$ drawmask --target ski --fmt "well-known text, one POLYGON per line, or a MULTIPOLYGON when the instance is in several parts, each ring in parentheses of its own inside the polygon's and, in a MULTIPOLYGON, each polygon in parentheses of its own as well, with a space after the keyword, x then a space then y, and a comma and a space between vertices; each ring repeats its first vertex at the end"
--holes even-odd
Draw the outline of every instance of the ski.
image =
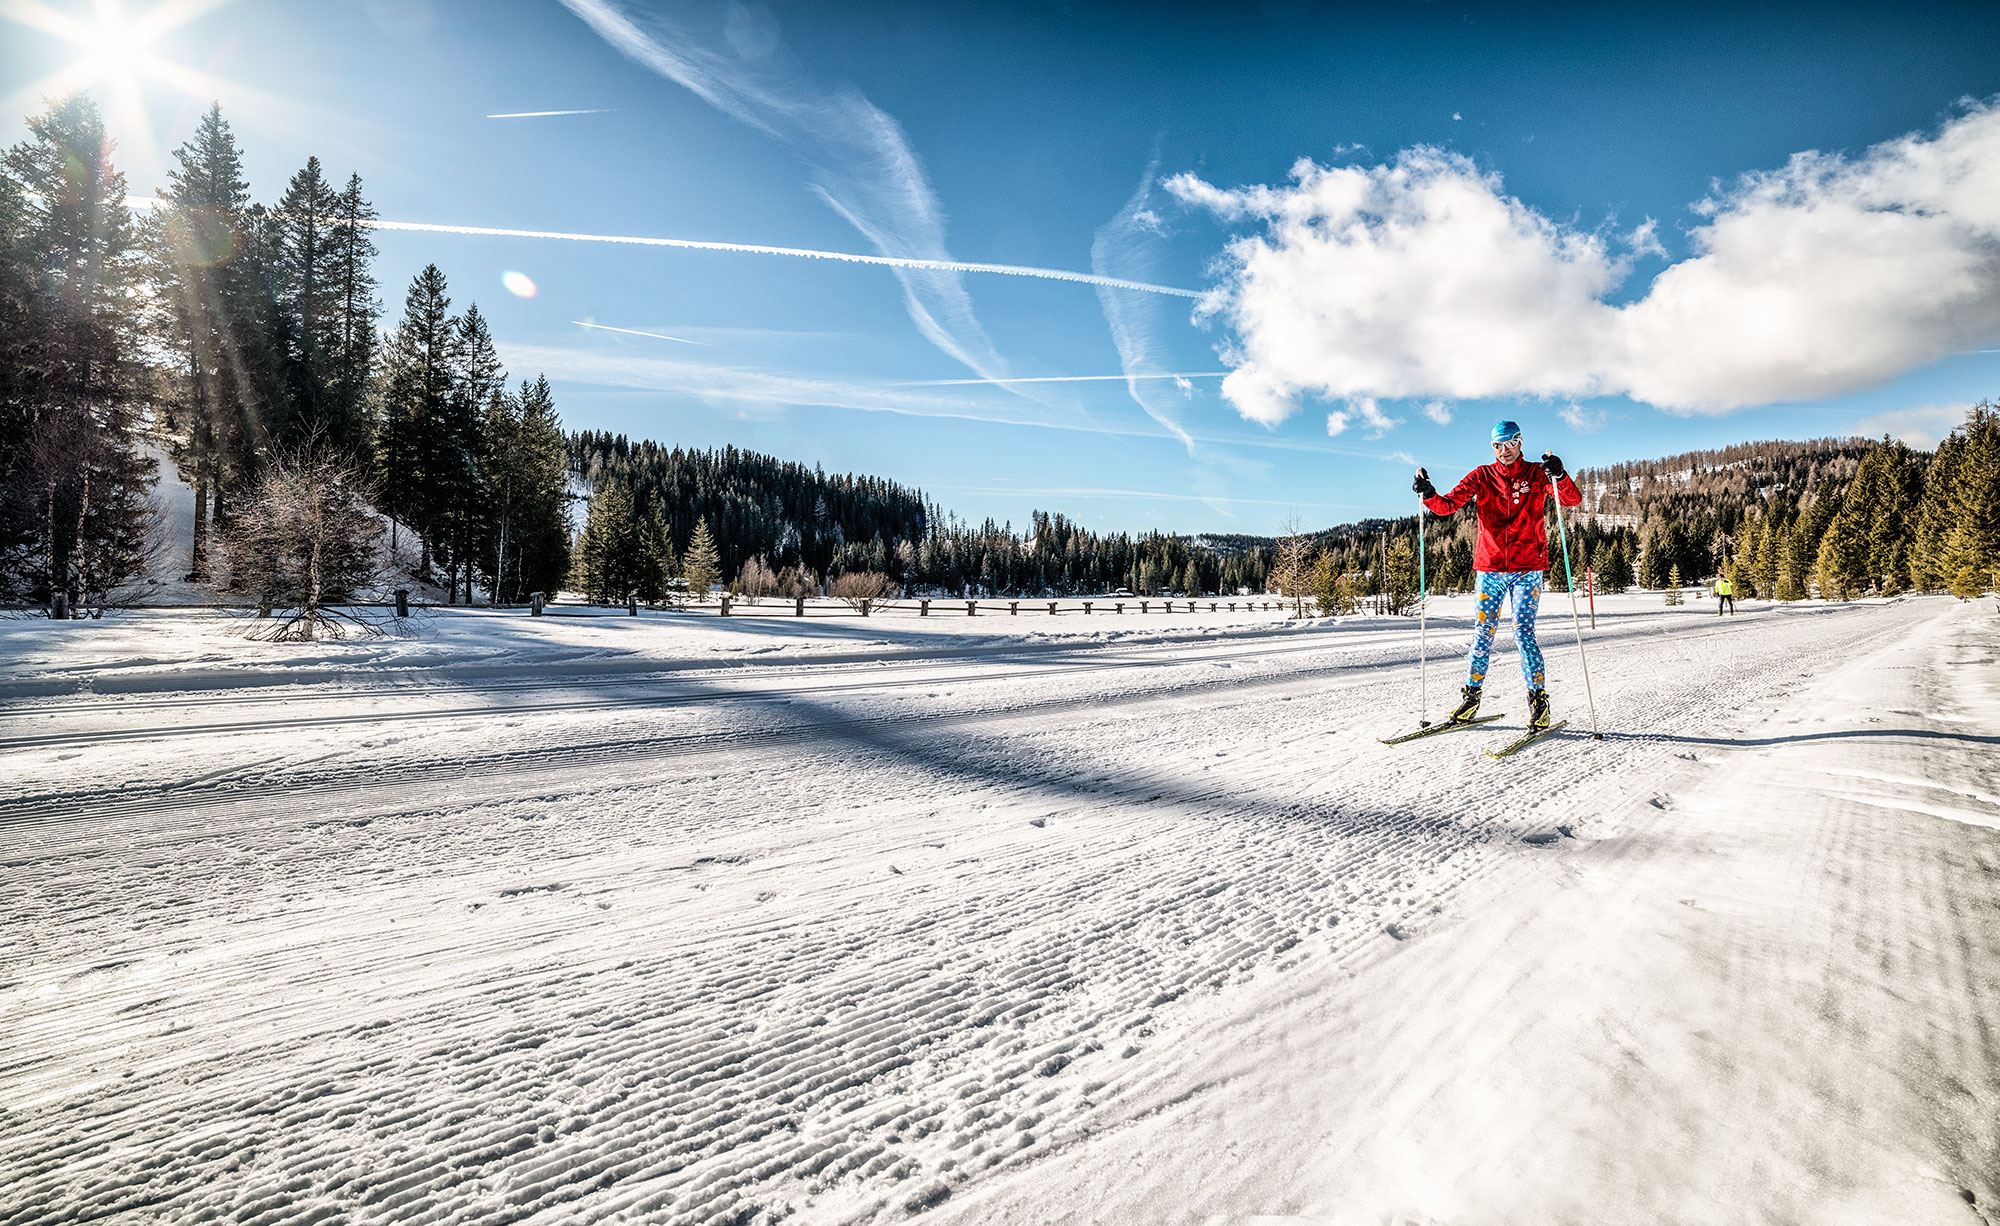
POLYGON ((1527 733, 1500 749, 1488 751, 1490 756, 1496 759, 1504 758, 1566 727, 1567 719, 1553 724, 1543 730, 1527 733))
POLYGON ((1379 744, 1394 745, 1444 732, 1481 725, 1505 717, 1503 713, 1461 721, 1446 720, 1426 728, 1393 738, 1378 738, 1379 744))

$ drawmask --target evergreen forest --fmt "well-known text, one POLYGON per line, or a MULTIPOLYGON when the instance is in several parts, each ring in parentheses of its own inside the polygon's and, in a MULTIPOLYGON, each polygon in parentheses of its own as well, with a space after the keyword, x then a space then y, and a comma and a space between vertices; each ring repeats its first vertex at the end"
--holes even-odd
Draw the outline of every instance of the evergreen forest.
POLYGON ((268 537, 313 517, 237 516, 275 482, 325 501, 328 512, 358 504, 390 517, 386 565, 345 565, 324 600, 354 599, 370 586, 431 581, 457 600, 507 601, 558 585, 568 569, 567 452, 549 385, 540 378, 510 388, 476 304, 453 315, 444 275, 433 264, 413 280, 394 331, 382 331, 369 224, 376 216, 357 173, 338 183, 311 157, 270 204, 253 201, 236 138, 218 105, 210 107, 154 192, 155 206, 135 214, 96 105, 80 94, 28 119, 29 137, 0 158, 0 601, 64 609, 144 598, 132 585, 167 566, 191 582, 255 599, 260 560, 287 554, 294 544, 268 537), (162 457, 194 491, 193 536, 170 558, 154 493, 162 457), (304 471, 341 474, 340 488, 294 479, 304 471), (406 533, 416 556, 407 568, 396 561, 406 533))
MULTIPOLYGON (((373 209, 355 172, 340 182, 311 157, 270 204, 253 201, 237 139, 218 105, 205 112, 146 209, 135 212, 95 105, 81 95, 49 105, 0 161, 0 603, 62 610, 144 599, 137 585, 166 551, 155 493, 163 459, 194 492, 193 536, 168 563, 189 581, 264 607, 288 588, 270 570, 305 516, 273 513, 273 490, 373 519, 355 531, 387 549, 350 552, 319 598, 333 603, 421 582, 452 602, 515 603, 565 587, 598 601, 688 601, 722 587, 744 597, 890 592, 1007 595, 1280 593, 1320 612, 1411 609, 1419 591, 1466 591, 1473 582, 1474 514, 1379 519, 1313 531, 1294 521, 1280 536, 1094 533, 1058 512, 1033 511, 1028 524, 964 522, 911 487, 738 450, 695 450, 591 430, 564 432, 546 379, 511 381, 476 303, 455 311, 445 274, 433 263, 414 277, 388 324, 374 274, 373 209)), ((2000 586, 2000 411, 1986 402, 1930 453, 1884 438, 1764 442, 1575 471, 1585 504, 1551 526, 1551 584, 1620 591, 1730 578, 1740 595, 1788 600, 1947 590, 1966 597, 2000 586)))

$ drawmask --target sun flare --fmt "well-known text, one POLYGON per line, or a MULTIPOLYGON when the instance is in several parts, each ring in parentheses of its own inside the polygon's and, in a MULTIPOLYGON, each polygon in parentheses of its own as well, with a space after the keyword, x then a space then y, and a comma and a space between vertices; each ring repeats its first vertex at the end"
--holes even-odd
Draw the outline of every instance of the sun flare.
POLYGON ((23 93, 59 97, 105 83, 115 89, 131 88, 150 78, 176 82, 191 74, 154 52, 159 39, 219 5, 224 0, 160 0, 142 9, 130 8, 119 0, 94 0, 89 4, 58 5, 41 0, 0 0, 0 18, 56 37, 72 47, 76 57, 23 93))
POLYGON ((90 76, 94 79, 118 79, 130 77, 147 70, 151 57, 149 46, 156 34, 146 31, 127 18, 116 4, 99 7, 96 19, 86 30, 80 44, 90 76))

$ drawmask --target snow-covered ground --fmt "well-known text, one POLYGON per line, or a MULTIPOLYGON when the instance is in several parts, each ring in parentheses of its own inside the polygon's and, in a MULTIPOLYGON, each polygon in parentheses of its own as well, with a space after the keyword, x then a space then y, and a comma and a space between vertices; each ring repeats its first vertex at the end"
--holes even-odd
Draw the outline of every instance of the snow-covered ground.
MULTIPOLYGON (((1418 719, 1417 625, 1389 617, 1286 624, 1275 614, 642 618, 441 611, 406 639, 298 646, 247 643, 204 613, 115 613, 98 623, 0 622, 0 1221, 865 1222, 2000 1223, 2000 620, 1990 599, 1745 607, 1734 619, 1637 596, 1602 600, 1588 642, 1597 742, 1565 600, 1544 605, 1550 684, 1570 733, 1501 763, 1480 752, 1518 731, 1525 706, 1505 638, 1488 689, 1497 724, 1391 748, 1376 743, 1418 719)), ((1456 692, 1464 600, 1434 603, 1427 708, 1434 719, 1456 692)))

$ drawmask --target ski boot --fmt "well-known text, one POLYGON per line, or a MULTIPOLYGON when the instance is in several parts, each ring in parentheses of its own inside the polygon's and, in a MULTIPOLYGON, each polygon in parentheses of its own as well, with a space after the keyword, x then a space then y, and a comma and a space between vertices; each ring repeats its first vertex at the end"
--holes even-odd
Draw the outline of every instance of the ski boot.
POLYGON ((1530 710, 1529 728, 1531 733, 1538 733, 1546 730, 1550 723, 1550 710, 1547 692, 1541 688, 1528 691, 1528 699, 1530 710))
POLYGON ((1475 716, 1481 699, 1481 687, 1470 685, 1462 687, 1461 701, 1450 717, 1452 723, 1470 722, 1475 716))

